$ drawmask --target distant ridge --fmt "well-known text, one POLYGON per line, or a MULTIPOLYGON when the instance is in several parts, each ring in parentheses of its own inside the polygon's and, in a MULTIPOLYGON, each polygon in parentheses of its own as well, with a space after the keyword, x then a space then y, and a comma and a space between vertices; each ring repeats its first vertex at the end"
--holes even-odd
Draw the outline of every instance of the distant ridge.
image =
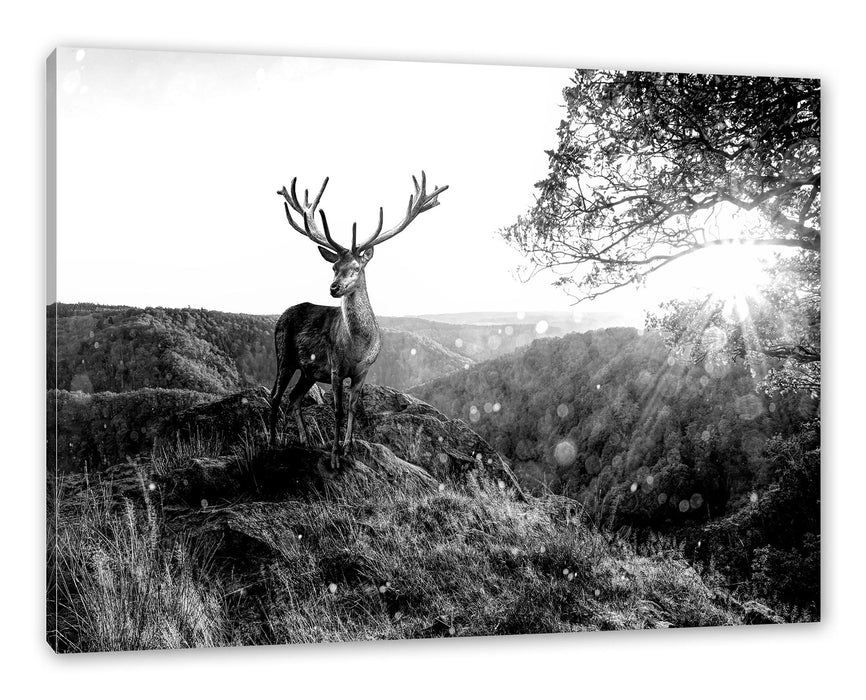
MULTIPOLYGON (((146 388, 182 389, 217 394, 232 392, 251 387, 272 385, 276 366, 273 331, 277 316, 230 313, 194 308, 132 307, 116 305, 82 303, 72 304, 58 303, 47 306, 48 388, 91 393, 107 391, 122 392, 146 388)), ((446 348, 437 339, 435 333, 414 334, 410 328, 391 328, 383 325, 383 349, 368 378, 369 383, 388 385, 399 389, 463 369, 475 361, 452 343, 446 348)))
POLYGON ((416 317, 440 323, 459 324, 493 325, 512 324, 529 324, 533 326, 543 321, 551 326, 561 329, 562 333, 593 330, 606 327, 627 327, 643 326, 641 319, 633 314, 614 311, 576 311, 572 312, 568 311, 527 311, 523 312, 483 311, 476 311, 436 314, 423 314, 416 317))
MULTIPOLYGON (((137 307, 94 303, 58 303, 47 306, 48 370, 50 389, 95 393, 104 391, 121 392, 149 388, 177 389, 220 394, 263 385, 269 388, 273 381, 275 361, 272 333, 277 316, 223 312, 198 308, 137 307)), ((426 317, 378 317, 384 340, 382 353, 368 376, 368 382, 403 389, 418 385, 528 346, 535 339, 561 336, 571 332, 622 321, 618 314, 588 314, 586 319, 567 313, 530 312, 522 319, 506 312, 470 312, 426 317)))

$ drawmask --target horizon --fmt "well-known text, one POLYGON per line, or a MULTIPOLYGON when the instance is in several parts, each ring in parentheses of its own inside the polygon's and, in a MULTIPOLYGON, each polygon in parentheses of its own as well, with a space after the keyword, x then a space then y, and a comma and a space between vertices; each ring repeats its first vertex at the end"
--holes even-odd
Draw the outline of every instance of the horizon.
MULTIPOLYGON (((634 315, 634 311, 628 311, 612 309, 597 309, 574 311, 566 311, 555 309, 528 309, 515 312, 494 310, 469 310, 442 313, 376 314, 377 318, 409 318, 429 320, 448 325, 496 325, 507 324, 506 320, 479 322, 466 321, 465 323, 438 320, 437 317, 480 316, 499 316, 514 313, 514 324, 523 323, 527 324, 546 316, 554 318, 560 322, 567 318, 571 323, 578 324, 586 317, 609 315, 616 315, 625 325, 641 329, 644 323, 629 323, 628 315, 634 315)), ((258 316, 278 316, 282 313, 259 313, 227 310, 200 306, 187 305, 172 306, 156 304, 136 305, 132 304, 83 301, 65 301, 59 300, 46 303, 46 308, 56 304, 71 306, 90 306, 108 308, 125 308, 142 310, 147 308, 185 310, 198 310, 210 313, 219 313, 258 316)), ((338 307, 338 305, 331 304, 326 306, 338 307)))

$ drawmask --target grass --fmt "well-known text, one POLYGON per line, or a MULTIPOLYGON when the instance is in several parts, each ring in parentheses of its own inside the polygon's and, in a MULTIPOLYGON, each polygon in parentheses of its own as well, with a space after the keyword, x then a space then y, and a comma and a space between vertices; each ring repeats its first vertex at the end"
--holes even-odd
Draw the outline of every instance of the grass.
MULTIPOLYGON (((210 433, 203 434, 197 430, 192 436, 185 438, 177 438, 172 442, 162 442, 155 445, 151 452, 151 462, 156 474, 169 474, 179 466, 190 459, 199 458, 213 458, 218 457, 224 452, 224 443, 220 436, 210 433)), ((246 443, 246 431, 240 446, 241 450, 246 443)))
MULTIPOLYGON (((484 479, 440 484, 414 475, 395 481, 395 473, 412 466, 371 450, 367 469, 348 469, 321 494, 287 499, 251 500, 213 505, 187 514, 196 523, 222 522, 220 530, 188 528, 177 536, 159 502, 161 494, 142 474, 140 499, 116 499, 109 484, 92 485, 79 494, 58 496, 55 545, 57 614, 52 621, 54 643, 63 651, 82 651, 486 635, 738 624, 741 620, 722 595, 709 587, 674 548, 657 547, 652 554, 638 555, 630 545, 591 526, 574 501, 550 495, 518 503, 510 492, 484 479)), ((149 468, 164 475, 201 450, 213 457, 214 444, 183 445, 156 456, 149 468)), ((265 447, 249 435, 226 460, 252 470, 265 447)))
POLYGON ((54 568, 54 606, 49 606, 49 638, 57 649, 65 651, 104 651, 226 645, 230 640, 219 591, 207 586, 206 556, 180 541, 167 546, 162 536, 162 520, 142 481, 142 508, 137 508, 129 499, 114 502, 108 485, 91 488, 75 499, 73 513, 60 506, 54 549, 48 565, 54 568))

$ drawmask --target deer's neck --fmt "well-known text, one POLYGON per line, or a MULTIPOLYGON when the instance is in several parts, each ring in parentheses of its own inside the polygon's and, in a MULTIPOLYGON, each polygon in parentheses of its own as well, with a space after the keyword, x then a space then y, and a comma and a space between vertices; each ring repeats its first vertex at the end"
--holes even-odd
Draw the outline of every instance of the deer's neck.
POLYGON ((343 323, 351 339, 371 340, 379 336, 379 329, 376 318, 370 303, 366 287, 366 281, 363 270, 353 291, 342 298, 341 310, 343 323))

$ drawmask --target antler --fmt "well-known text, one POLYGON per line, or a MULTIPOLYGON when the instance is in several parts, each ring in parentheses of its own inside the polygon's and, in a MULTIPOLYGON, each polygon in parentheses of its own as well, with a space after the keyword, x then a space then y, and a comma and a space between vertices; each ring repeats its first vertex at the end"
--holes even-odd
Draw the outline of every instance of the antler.
POLYGON ((420 213, 427 211, 438 205, 438 195, 448 189, 448 185, 434 189, 430 194, 426 194, 426 174, 422 169, 420 186, 414 175, 413 180, 415 191, 410 197, 406 213, 402 221, 392 228, 382 234, 383 216, 383 210, 380 206, 379 215, 379 222, 376 230, 361 246, 355 247, 354 232, 353 230, 353 249, 354 253, 360 253, 395 236, 405 229, 420 213))
POLYGON ((332 239, 324 211, 319 212, 322 222, 324 233, 317 227, 315 220, 315 212, 329 180, 326 176, 315 199, 310 204, 309 197, 309 190, 304 191, 304 202, 302 206, 296 192, 296 184, 297 178, 292 179, 290 192, 284 187, 276 193, 285 198, 284 206, 287 218, 290 224, 295 230, 311 239, 317 244, 339 253, 345 252, 346 249, 332 239), (303 227, 299 226, 294 220, 291 214, 292 209, 302 216, 303 222, 303 227))

